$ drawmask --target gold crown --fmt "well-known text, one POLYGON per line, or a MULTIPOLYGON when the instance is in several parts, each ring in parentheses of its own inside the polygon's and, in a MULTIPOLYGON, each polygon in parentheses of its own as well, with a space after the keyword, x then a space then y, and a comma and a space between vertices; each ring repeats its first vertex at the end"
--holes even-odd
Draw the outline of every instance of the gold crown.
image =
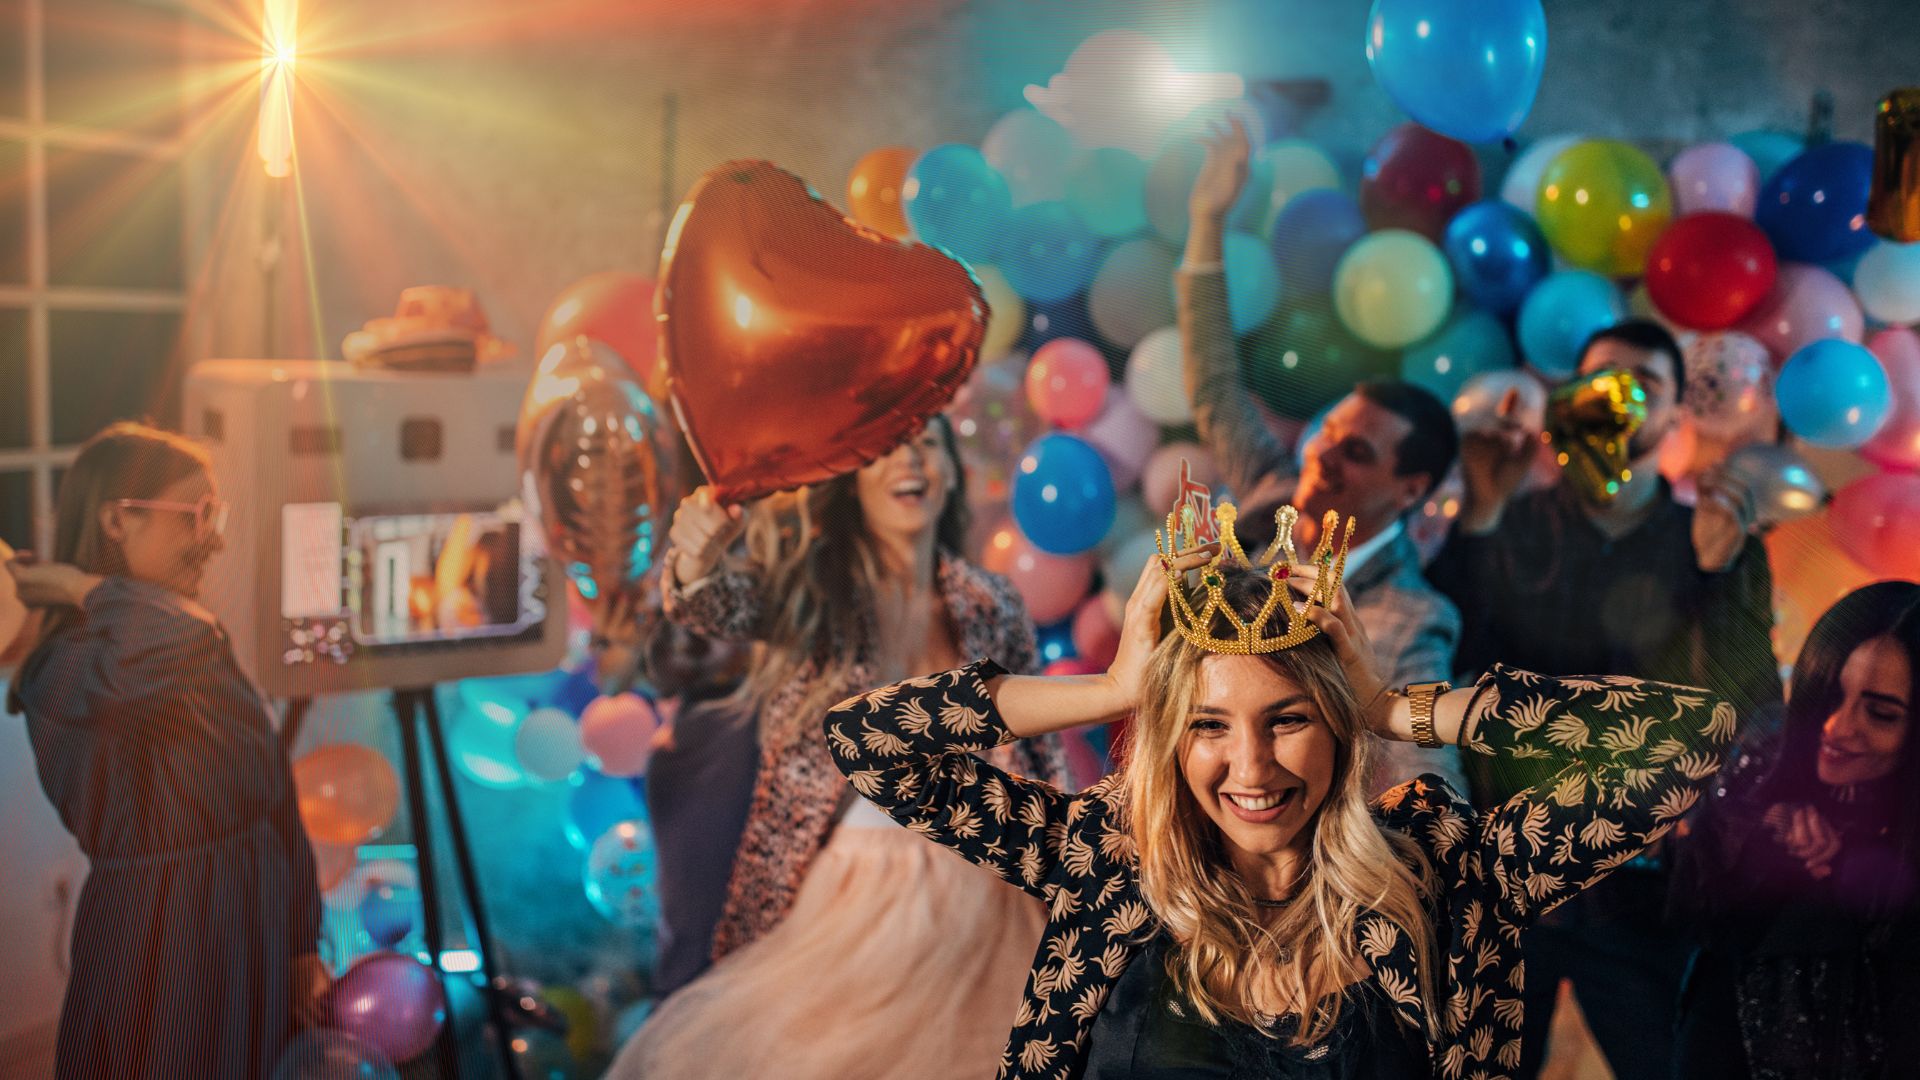
POLYGON ((1334 535, 1340 519, 1337 511, 1327 511, 1311 562, 1319 572, 1306 590, 1305 606, 1295 606, 1290 578, 1298 561, 1292 538, 1299 511, 1287 504, 1275 512, 1276 536, 1257 563, 1247 557, 1235 533, 1236 507, 1225 501, 1212 511, 1219 528, 1219 550, 1201 570, 1201 590, 1189 595, 1184 572, 1172 569, 1174 554, 1192 549, 1201 538, 1201 512, 1185 495, 1167 518, 1167 533, 1155 535, 1169 584, 1170 603, 1176 628, 1192 645, 1211 652, 1242 655, 1263 654, 1292 648, 1314 638, 1321 630, 1306 617, 1312 606, 1328 607, 1340 587, 1355 522, 1349 517, 1335 550, 1334 535), (1224 599, 1223 562, 1247 569, 1264 569, 1272 589, 1253 621, 1244 620, 1224 599), (1215 637, 1211 628, 1216 618, 1224 619, 1236 632, 1232 638, 1215 637), (1268 626, 1281 611, 1285 613, 1284 632, 1269 637, 1268 626))

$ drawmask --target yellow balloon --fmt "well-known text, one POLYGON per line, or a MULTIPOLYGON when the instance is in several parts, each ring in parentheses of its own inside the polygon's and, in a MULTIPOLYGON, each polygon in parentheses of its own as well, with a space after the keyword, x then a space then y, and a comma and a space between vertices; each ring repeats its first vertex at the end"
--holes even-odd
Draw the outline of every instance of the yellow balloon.
POLYGON ((979 358, 981 364, 989 363, 1008 354, 1021 335, 1026 323, 1026 312, 1023 300, 997 268, 991 264, 968 264, 980 284, 990 310, 990 314, 979 358))
POLYGON ((542 988, 539 995, 568 1021, 566 1044, 575 1060, 583 1062, 591 1059, 602 1047, 603 1036, 601 1015, 591 1001, 578 991, 570 987, 559 986, 542 988))
POLYGON ((1339 261, 1334 278, 1334 304, 1341 321, 1362 341, 1383 349, 1397 349, 1422 339, 1439 327, 1452 307, 1454 284, 1447 260, 1428 239, 1409 230, 1389 229, 1369 234, 1353 245, 1339 261))
POLYGON ((1572 266, 1614 277, 1642 274, 1649 250, 1672 216, 1672 197, 1667 179, 1653 159, 1633 145, 1613 140, 1589 140, 1572 145, 1551 160, 1541 177, 1535 214, 1549 245, 1572 266))

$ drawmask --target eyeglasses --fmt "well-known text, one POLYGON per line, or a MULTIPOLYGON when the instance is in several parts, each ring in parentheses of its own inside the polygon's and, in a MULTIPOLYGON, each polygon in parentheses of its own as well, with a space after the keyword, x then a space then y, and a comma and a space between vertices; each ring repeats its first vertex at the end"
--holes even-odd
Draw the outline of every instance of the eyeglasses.
POLYGON ((210 494, 193 503, 159 500, 133 499, 129 498, 116 500, 114 504, 120 508, 167 511, 191 514, 197 538, 223 535, 231 504, 210 494))

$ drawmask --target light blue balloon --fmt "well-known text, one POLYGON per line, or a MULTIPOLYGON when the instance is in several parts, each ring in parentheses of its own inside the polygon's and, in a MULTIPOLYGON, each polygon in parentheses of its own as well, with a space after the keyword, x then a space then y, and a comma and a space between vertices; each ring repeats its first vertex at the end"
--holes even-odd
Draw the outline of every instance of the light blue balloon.
POLYGON ((1465 309, 1458 312, 1432 336, 1407 348, 1402 357, 1402 378, 1430 391, 1443 402, 1451 402, 1468 379, 1482 372, 1514 368, 1517 359, 1509 333, 1500 320, 1484 311, 1465 309))
POLYGON ((1470 204, 1459 212, 1447 226, 1443 245, 1460 288, 1475 305, 1497 314, 1506 315, 1518 309, 1526 296, 1551 270, 1551 252, 1533 218, 1497 198, 1470 204))
MULTIPOLYGON (((1224 239, 1223 250, 1230 322, 1235 334, 1246 334, 1266 321, 1277 307, 1281 294, 1282 282, 1269 246, 1253 236, 1239 232, 1229 232, 1224 239)), ((1177 291, 1177 285, 1169 288, 1177 291)))
POLYGON ((1563 379, 1575 373, 1584 344, 1593 333, 1621 321, 1627 312, 1614 283, 1599 275, 1582 270, 1565 270, 1549 275, 1525 298, 1516 327, 1521 350, 1528 363, 1552 380, 1563 379))
POLYGON ((1786 164, 1801 154, 1805 147, 1804 142, 1797 137, 1780 132, 1756 129, 1731 136, 1730 142, 1754 161, 1757 167, 1761 184, 1765 184, 1786 164))
POLYGON ((1887 418, 1891 408, 1891 392, 1886 373, 1877 358, 1865 347, 1840 339, 1822 339, 1802 347, 1790 357, 1777 376, 1775 394, 1783 422, 1795 435, 1817 446, 1836 449, 1853 449, 1871 438, 1887 418))
POLYGON ((1366 52, 1377 81, 1401 109, 1427 128, 1466 142, 1487 142, 1506 138, 1519 127, 1533 104, 1543 71, 1546 52, 1546 21, 1540 0, 1375 0, 1367 23, 1366 52))
POLYGON ((520 766, 514 739, 529 709, 525 701, 481 684, 492 680, 465 680, 460 685, 459 704, 447 733, 448 748, 456 764, 469 778, 489 788, 508 790, 528 785, 532 780, 520 766))
POLYGON ((1011 196, 1005 180, 974 147, 961 144, 943 144, 924 153, 909 170, 902 191, 903 210, 916 235, 923 241, 964 261, 990 262, 1003 235, 1011 210, 1011 196))
POLYGON ((1081 155, 1067 176, 1065 201, 1097 236, 1107 239, 1125 238, 1143 230, 1148 224, 1144 200, 1148 168, 1147 163, 1133 153, 1117 148, 1099 148, 1081 155))
POLYGON ((1115 516, 1115 492, 1109 468, 1097 450, 1080 438, 1062 432, 1043 436, 1031 445, 1016 467, 1011 501, 1014 520, 1021 532, 1039 549, 1055 555, 1072 555, 1092 549, 1106 536, 1115 516))
POLYGON ((1045 304, 1064 300, 1085 290, 1099 267, 1102 251, 1099 241, 1081 219, 1061 201, 1047 201, 1025 206, 1013 212, 994 261, 1016 292, 1029 301, 1045 304))

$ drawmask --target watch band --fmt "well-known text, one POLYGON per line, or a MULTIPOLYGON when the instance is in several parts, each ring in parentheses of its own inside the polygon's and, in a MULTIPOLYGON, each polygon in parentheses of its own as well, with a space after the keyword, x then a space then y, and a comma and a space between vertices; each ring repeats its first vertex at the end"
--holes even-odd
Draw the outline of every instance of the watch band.
POLYGON ((1434 721, 1438 694, 1452 690, 1451 684, 1441 681, 1410 684, 1406 689, 1411 715, 1411 728, 1416 744, 1429 750, 1445 746, 1437 736, 1434 721))

